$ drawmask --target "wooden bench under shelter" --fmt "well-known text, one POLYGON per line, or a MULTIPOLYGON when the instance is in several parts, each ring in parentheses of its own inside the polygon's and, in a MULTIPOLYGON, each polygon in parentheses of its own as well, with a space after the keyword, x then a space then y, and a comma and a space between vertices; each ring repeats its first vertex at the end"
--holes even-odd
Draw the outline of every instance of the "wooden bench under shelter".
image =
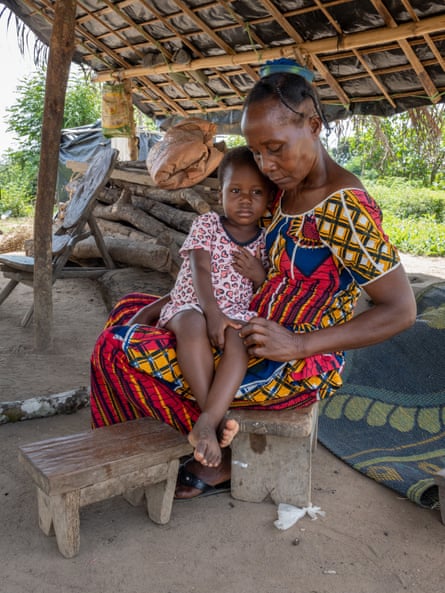
MULTIPOLYGON (((109 179, 118 157, 118 151, 106 146, 91 159, 88 168, 67 205, 61 224, 52 237, 52 282, 62 278, 89 277, 101 275, 105 270, 115 268, 114 263, 106 248, 101 232, 94 217, 93 212, 97 197, 109 179), (92 234, 107 268, 68 267, 67 264, 76 244, 92 234)), ((0 270, 9 281, 0 294, 0 304, 6 300, 19 283, 23 283, 29 286, 33 286, 34 274, 34 257, 10 253, 0 255, 0 270)), ((34 305, 32 305, 20 324, 25 328, 33 317, 34 305)))
POLYGON ((171 427, 151 418, 144 418, 80 433, 41 441, 21 446, 19 450, 19 459, 37 486, 38 518, 40 528, 47 535, 55 534, 58 547, 63 556, 70 558, 78 554, 80 546, 80 507, 123 494, 132 505, 140 502, 145 495, 148 514, 151 520, 159 524, 166 524, 170 519, 180 459, 193 451, 186 437, 171 427))
POLYGON ((260 502, 270 497, 275 504, 286 503, 301 507, 308 506, 311 502, 311 476, 312 454, 315 449, 317 440, 318 403, 310 407, 278 411, 268 411, 240 409, 230 409, 230 417, 237 419, 241 428, 232 443, 232 461, 231 492, 232 498, 252 502, 260 502))

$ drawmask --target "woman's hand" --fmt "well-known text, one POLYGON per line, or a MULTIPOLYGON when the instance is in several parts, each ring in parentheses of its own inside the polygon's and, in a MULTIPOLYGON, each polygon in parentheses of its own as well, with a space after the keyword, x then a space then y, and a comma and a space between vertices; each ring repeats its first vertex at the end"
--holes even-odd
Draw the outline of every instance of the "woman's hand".
POLYGON ((232 264, 235 271, 252 281, 255 288, 256 288, 262 284, 266 277, 266 273, 260 257, 259 250, 256 256, 252 255, 245 247, 240 247, 233 254, 232 264))
POLYGON ((306 357, 303 346, 304 334, 295 334, 277 323, 260 317, 255 317, 242 327, 239 333, 247 349, 250 356, 266 358, 272 360, 285 362, 306 357))

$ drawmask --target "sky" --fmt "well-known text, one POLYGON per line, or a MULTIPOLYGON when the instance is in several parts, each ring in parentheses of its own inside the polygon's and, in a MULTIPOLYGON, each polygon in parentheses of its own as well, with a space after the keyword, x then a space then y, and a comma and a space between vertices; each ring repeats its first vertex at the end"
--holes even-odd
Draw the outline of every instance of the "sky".
POLYGON ((15 90, 20 80, 35 70, 35 67, 32 60, 32 37, 30 43, 30 49, 25 48, 25 55, 21 56, 18 44, 15 26, 15 22, 12 21, 8 30, 7 25, 7 18, 4 17, 0 19, 0 54, 2 58, 1 77, 2 75, 0 99, 0 154, 3 154, 7 148, 13 147, 13 136, 5 131, 7 127, 4 121, 6 108, 15 103, 16 97, 15 90))

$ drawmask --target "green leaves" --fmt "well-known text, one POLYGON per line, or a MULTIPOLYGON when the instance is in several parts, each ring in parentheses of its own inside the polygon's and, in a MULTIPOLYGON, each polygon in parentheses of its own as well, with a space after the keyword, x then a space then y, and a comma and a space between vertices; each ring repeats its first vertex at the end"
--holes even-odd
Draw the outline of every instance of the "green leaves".
MULTIPOLYGON (((29 214, 35 197, 40 156, 41 133, 44 107, 46 78, 46 70, 41 68, 20 81, 16 89, 17 98, 14 104, 6 109, 5 120, 16 141, 16 148, 7 151, 0 164, 0 185, 1 199, 0 212, 11 210, 13 216, 21 216, 29 214)), ((70 77, 66 93, 63 126, 65 128, 71 128, 95 122, 101 115, 100 88, 92 83, 88 73, 77 69, 70 77)))

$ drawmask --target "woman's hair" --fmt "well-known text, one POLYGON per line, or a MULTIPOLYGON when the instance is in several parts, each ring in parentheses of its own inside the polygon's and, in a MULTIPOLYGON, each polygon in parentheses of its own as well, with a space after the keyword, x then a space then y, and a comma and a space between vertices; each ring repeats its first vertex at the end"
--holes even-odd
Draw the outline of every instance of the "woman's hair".
POLYGON ((293 113, 301 117, 305 115, 301 110, 301 105, 306 99, 311 98, 315 110, 325 126, 329 129, 329 125, 326 118, 316 91, 312 84, 304 77, 300 75, 288 72, 277 72, 265 76, 257 81, 246 97, 244 104, 243 111, 246 111, 251 104, 268 100, 275 97, 278 100, 293 113))
POLYGON ((256 163, 252 152, 247 146, 243 145, 228 150, 225 154, 218 168, 218 179, 221 186, 223 185, 226 172, 229 167, 244 166, 248 166, 258 171, 259 176, 263 178, 270 190, 273 191, 277 189, 274 183, 265 175, 261 171, 256 163))

